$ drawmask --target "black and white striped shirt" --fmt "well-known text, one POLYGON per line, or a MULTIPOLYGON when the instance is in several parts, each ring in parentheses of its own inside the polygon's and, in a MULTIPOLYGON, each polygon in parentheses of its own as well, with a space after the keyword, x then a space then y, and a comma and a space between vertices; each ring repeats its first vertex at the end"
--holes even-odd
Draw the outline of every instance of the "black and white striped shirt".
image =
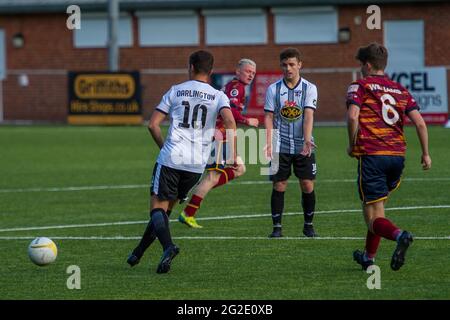
POLYGON ((273 124, 274 134, 274 140, 273 151, 281 153, 296 154, 300 153, 303 148, 303 126, 304 112, 305 108, 310 108, 315 110, 317 107, 317 89, 315 85, 301 77, 296 86, 292 89, 289 88, 283 78, 269 86, 266 93, 265 112, 273 112, 273 124))

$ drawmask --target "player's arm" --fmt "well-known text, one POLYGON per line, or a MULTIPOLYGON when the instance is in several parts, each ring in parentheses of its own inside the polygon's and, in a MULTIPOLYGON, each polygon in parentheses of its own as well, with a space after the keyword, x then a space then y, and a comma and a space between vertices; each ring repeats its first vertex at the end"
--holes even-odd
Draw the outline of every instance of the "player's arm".
POLYGON ((230 108, 226 107, 222 107, 220 110, 220 114, 222 118, 224 127, 226 129, 226 133, 227 141, 231 143, 231 147, 230 149, 233 153, 232 157, 233 161, 233 164, 237 163, 236 162, 236 155, 237 157, 236 148, 236 123, 230 108))
POLYGON ((358 131, 359 119, 360 107, 354 104, 349 104, 346 117, 347 121, 348 141, 348 145, 347 152, 349 156, 353 157, 352 151, 356 141, 358 131))
POLYGON ((231 110, 235 119, 236 123, 240 123, 249 126, 258 127, 259 123, 258 118, 249 118, 244 116, 241 112, 245 106, 243 102, 245 99, 245 86, 242 85, 237 87, 233 86, 229 86, 225 91, 226 94, 230 101, 231 110))
POLYGON ((348 137, 348 142, 347 153, 350 157, 354 157, 353 152, 354 147, 356 143, 359 127, 359 119, 360 109, 363 103, 363 98, 365 94, 363 86, 357 82, 352 82, 348 88, 347 93, 346 102, 347 110, 346 117, 348 137))
POLYGON ((233 114, 236 123, 240 123, 251 126, 256 127, 258 127, 259 123, 258 119, 256 118, 248 118, 242 115, 238 107, 233 107, 232 105, 231 111, 233 114))
POLYGON ((273 120, 273 112, 265 112, 264 122, 266 131, 266 139, 265 154, 268 159, 272 159, 272 140, 273 120))
POLYGON ((161 128, 160 126, 166 116, 166 114, 159 110, 155 109, 149 121, 148 125, 148 129, 151 135, 156 143, 160 149, 163 147, 164 143, 164 139, 162 135, 161 128))
POLYGON ((303 130, 304 141, 303 148, 301 154, 309 157, 313 150, 313 148, 317 146, 312 142, 312 135, 314 116, 314 109, 310 108, 306 108, 304 109, 303 130))
POLYGON ((265 112, 264 123, 266 131, 266 139, 265 154, 267 159, 272 159, 272 143, 273 125, 273 121, 275 106, 275 100, 273 86, 270 86, 266 92, 266 96, 264 110, 265 112))
POLYGON ((427 170, 431 168, 431 163, 432 163, 428 148, 428 133, 426 124, 418 110, 413 110, 409 112, 408 111, 407 115, 414 125, 415 125, 417 134, 420 142, 422 151, 421 162, 423 169, 427 170))
POLYGON ((300 154, 310 157, 312 153, 315 146, 316 147, 312 140, 312 136, 314 117, 314 112, 317 106, 318 93, 317 92, 317 87, 313 85, 314 86, 310 86, 305 98, 305 102, 303 124, 303 134, 304 140, 303 145, 303 149, 300 154))

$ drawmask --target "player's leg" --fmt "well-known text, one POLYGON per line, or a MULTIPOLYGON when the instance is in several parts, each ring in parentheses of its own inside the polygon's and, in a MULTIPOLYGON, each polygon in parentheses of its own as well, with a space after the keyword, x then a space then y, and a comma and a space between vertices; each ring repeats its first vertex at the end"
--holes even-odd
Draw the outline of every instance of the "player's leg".
POLYGON ((301 155, 296 155, 293 163, 294 167, 294 172, 296 176, 299 180, 300 189, 302 194, 301 203, 304 215, 304 219, 303 234, 308 237, 314 237, 318 236, 315 231, 313 225, 314 214, 315 210, 316 198, 314 190, 314 182, 317 172, 317 168, 315 159, 315 155, 313 152, 309 157, 301 155))
MULTIPOLYGON (((215 167, 216 171, 220 171, 220 176, 218 182, 212 187, 215 188, 221 186, 244 174, 246 170, 246 168, 240 156, 236 156, 236 163, 233 167, 227 166, 227 160, 228 156, 233 154, 229 149, 231 146, 231 144, 225 141, 221 141, 223 142, 219 142, 219 146, 217 147, 219 156, 216 158, 215 167)), ((229 162, 232 159, 228 159, 229 162)))
POLYGON ((152 242, 158 237, 165 251, 169 247, 173 247, 169 229, 167 211, 172 207, 177 195, 176 190, 176 184, 179 179, 177 170, 166 167, 156 163, 153 171, 152 180, 152 184, 150 188, 151 195, 150 212, 150 219, 139 244, 133 251, 128 258, 127 262, 132 266, 138 264, 145 251, 152 242))
POLYGON ((353 257, 356 262, 362 266, 363 270, 366 270, 369 266, 374 264, 375 259, 378 248, 381 240, 381 236, 375 233, 372 228, 372 221, 375 219, 384 217, 384 200, 380 200, 380 201, 369 204, 362 204, 363 209, 363 213, 366 224, 368 228, 366 236, 365 247, 364 251, 357 250, 353 253, 353 257))
MULTIPOLYGON (((137 246, 133 249, 132 253, 128 256, 127 263, 132 267, 138 264, 146 250, 153 242, 156 238, 156 234, 154 232, 154 227, 151 222, 151 218, 149 213, 149 222, 148 222, 143 235, 137 246)), ((155 186, 157 190, 158 188, 157 192, 160 192, 161 178, 162 178, 161 173, 164 167, 157 163, 156 163, 153 170, 150 189, 150 193, 152 196, 155 192, 155 186)))
POLYGON ((218 136, 220 140, 216 139, 213 147, 207 164, 205 168, 206 172, 199 184, 194 188, 192 195, 188 203, 180 214, 178 218, 180 222, 185 224, 190 227, 195 228, 203 228, 196 221, 194 217, 197 211, 199 210, 201 203, 208 192, 218 183, 220 176, 220 172, 215 172, 221 162, 223 143, 222 139, 218 136))
MULTIPOLYGON (((179 252, 179 248, 173 244, 170 232, 169 223, 167 215, 158 214, 159 220, 156 220, 157 216, 153 216, 155 220, 155 232, 164 249, 164 251, 157 268, 157 273, 167 273, 170 269, 172 261, 179 252), (160 218, 162 215, 165 220, 163 225, 160 218), (159 223, 159 230, 157 223, 159 223)), ((175 190, 177 199, 181 201, 187 198, 187 195, 192 188, 197 184, 202 174, 179 170, 175 170, 177 174, 178 179, 175 190)), ((158 208, 161 203, 158 203, 160 199, 156 198, 152 198, 152 207, 158 208)), ((169 204, 169 208, 173 208, 174 202, 170 200, 169 204)))
POLYGON ((397 242, 397 247, 392 258, 391 265, 392 269, 397 270, 403 265, 406 251, 412 241, 412 236, 408 231, 403 231, 385 217, 385 210, 384 206, 389 193, 394 188, 398 187, 403 167, 403 163, 402 159, 395 160, 398 157, 374 156, 365 156, 360 159, 358 168, 359 176, 359 189, 363 207, 364 216, 368 229, 365 252, 359 256, 359 262, 354 252, 354 259, 362 265, 364 270, 373 263, 381 237, 397 242))
POLYGON ((179 216, 178 220, 183 223, 190 227, 195 228, 202 228, 202 226, 197 223, 194 217, 199 209, 204 198, 209 191, 216 185, 219 180, 221 173, 214 170, 208 170, 206 175, 202 179, 199 184, 195 187, 192 195, 188 203, 183 210, 179 216))
MULTIPOLYGON (((206 195, 213 187, 217 182, 220 176, 220 173, 213 170, 207 170, 207 173, 203 177, 198 185, 194 189, 191 197, 188 203, 178 217, 178 221, 187 225, 192 228, 202 228, 202 226, 198 224, 194 217, 201 205, 201 203, 206 195)), ((188 193, 189 189, 186 192, 186 198, 188 193)))
POLYGON ((284 154, 281 153, 274 159, 278 159, 278 165, 274 166, 271 162, 271 169, 275 167, 276 172, 272 172, 270 178, 273 183, 271 198, 271 211, 273 227, 273 232, 268 236, 271 238, 275 238, 282 237, 282 216, 284 208, 284 196, 287 186, 287 180, 291 174, 292 156, 288 154, 284 154))
POLYGON ((161 199, 156 195, 151 196, 151 209, 150 213, 151 223, 153 227, 154 232, 156 236, 160 242, 164 250, 173 245, 168 224, 168 217, 166 212, 169 206, 169 201, 165 199, 161 199))
POLYGON ((314 190, 314 180, 304 179, 300 179, 300 189, 302 193, 301 205, 303 210, 304 219, 304 223, 302 233, 307 237, 316 237, 319 235, 315 231, 313 223, 314 216, 315 210, 316 198, 314 190))
POLYGON ((166 212, 169 207, 169 200, 161 199, 157 195, 153 195, 151 199, 151 213, 150 211, 151 218, 150 223, 152 224, 154 232, 156 236, 161 244, 163 248, 163 253, 162 255, 156 271, 158 273, 166 273, 170 270, 171 262, 179 252, 179 248, 173 243, 170 231, 169 222, 168 217, 166 212))
POLYGON ((245 166, 240 157, 237 157, 237 167, 226 167, 225 164, 226 155, 227 155, 226 149, 228 145, 222 141, 217 141, 216 146, 210 157, 210 162, 206 167, 207 174, 196 187, 191 198, 186 206, 179 216, 178 220, 192 228, 203 228, 196 221, 194 217, 200 207, 201 203, 211 189, 218 187, 225 184, 239 176, 243 175, 245 172, 245 166), (216 150, 218 151, 216 156, 216 150))
MULTIPOLYGON (((156 239, 156 235, 154 230, 154 226, 149 222, 147 225, 143 235, 140 241, 137 246, 133 251, 128 260, 128 263, 132 266, 136 265, 140 260, 143 255, 148 248, 154 241, 156 239)), ((169 202, 168 208, 166 211, 167 217, 169 218, 173 208, 176 203, 176 199, 169 202)))
POLYGON ((369 156, 364 156, 359 159, 358 166, 358 189, 361 201, 362 201, 363 215, 368 229, 366 236, 365 247, 364 251, 357 250, 353 252, 353 259, 365 270, 374 263, 375 258, 379 244, 380 244, 381 236, 373 232, 372 227, 372 222, 374 219, 384 217, 384 201, 387 196, 386 182, 384 176, 382 165, 375 157, 369 156))
MULTIPOLYGON (((383 215, 373 217, 370 222, 371 224, 372 231, 382 237, 398 242, 391 259, 391 268, 396 271, 400 269, 404 263, 406 252, 413 241, 413 236, 410 232, 401 229, 384 216, 384 204, 387 200, 383 200, 383 215)), ((400 184, 402 172, 404 168, 404 157, 398 156, 385 156, 384 159, 386 169, 386 175, 388 194, 397 189, 400 184)))
POLYGON ((151 203, 150 218, 140 242, 127 259, 127 263, 131 266, 138 264, 147 248, 153 243, 157 237, 160 242, 164 251, 169 247, 173 245, 170 234, 168 215, 170 213, 168 209, 169 205, 169 201, 165 200, 161 200, 154 194, 151 199, 151 203))

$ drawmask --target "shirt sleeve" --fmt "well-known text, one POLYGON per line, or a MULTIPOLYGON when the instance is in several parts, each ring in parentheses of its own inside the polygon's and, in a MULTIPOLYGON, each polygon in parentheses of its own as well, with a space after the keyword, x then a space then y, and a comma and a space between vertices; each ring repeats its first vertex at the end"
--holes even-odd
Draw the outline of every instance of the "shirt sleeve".
POLYGON ((405 110, 406 115, 407 114, 412 111, 415 110, 420 110, 420 108, 416 101, 412 96, 412 95, 408 93, 408 98, 405 110))
POLYGON ((308 88, 308 89, 305 100, 305 108, 311 108, 315 110, 317 107, 317 101, 318 97, 317 88, 315 85, 313 85, 308 88))
POLYGON ((274 98, 273 87, 271 86, 267 89, 266 96, 264 110, 266 112, 274 112, 274 98))
POLYGON ((235 121, 238 123, 247 124, 248 122, 247 117, 243 116, 240 110, 236 107, 233 107, 232 105, 231 110, 232 111, 235 121))
POLYGON ((221 91, 219 91, 218 109, 218 114, 224 108, 230 108, 230 101, 228 97, 221 91))
POLYGON ((361 106, 363 102, 364 92, 364 88, 359 83, 355 82, 348 87, 346 101, 347 108, 352 104, 361 107, 361 106))
POLYGON ((169 113, 171 105, 171 97, 173 89, 173 86, 170 90, 165 93, 157 107, 155 109, 167 115, 169 113))

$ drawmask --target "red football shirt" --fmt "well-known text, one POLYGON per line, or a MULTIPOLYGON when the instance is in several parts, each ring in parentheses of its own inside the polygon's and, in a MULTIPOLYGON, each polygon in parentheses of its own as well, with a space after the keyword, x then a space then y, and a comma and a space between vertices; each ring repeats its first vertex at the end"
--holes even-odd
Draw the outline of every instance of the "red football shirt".
MULTIPOLYGON (((231 110, 235 119, 236 123, 248 124, 248 120, 247 117, 243 116, 242 112, 245 106, 246 97, 245 94, 245 84, 237 79, 235 78, 229 82, 225 86, 224 91, 230 101, 231 110)), ((223 139, 225 139, 225 130, 222 119, 219 114, 217 120, 216 127, 223 135, 223 139)))
POLYGON ((413 110, 419 110, 417 103, 406 89, 398 83, 391 80, 386 76, 372 75, 353 82, 349 87, 347 93, 347 107, 351 104, 356 105, 360 108, 358 133, 353 150, 354 156, 367 155, 387 155, 404 156, 406 148, 406 144, 404 136, 403 127, 406 114, 413 110))

